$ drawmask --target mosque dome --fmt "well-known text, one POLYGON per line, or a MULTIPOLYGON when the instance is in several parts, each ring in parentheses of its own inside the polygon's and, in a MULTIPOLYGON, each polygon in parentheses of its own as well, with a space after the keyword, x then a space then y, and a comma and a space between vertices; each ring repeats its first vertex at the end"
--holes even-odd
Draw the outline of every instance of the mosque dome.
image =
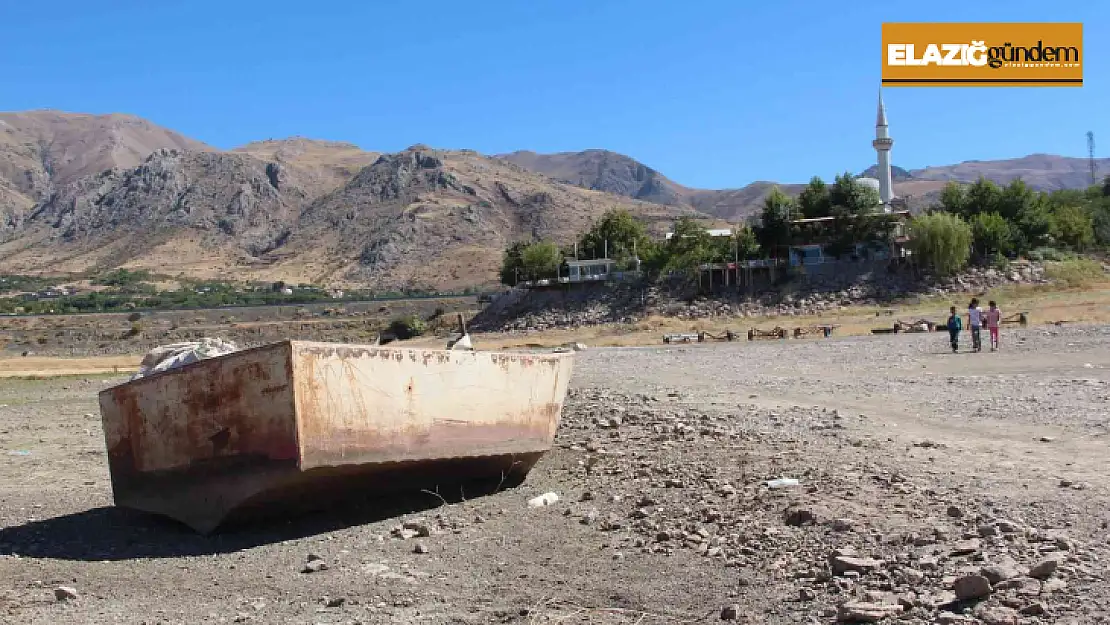
POLYGON ((863 185, 871 188, 878 192, 881 187, 879 179, 868 177, 860 177, 855 180, 859 183, 863 185))

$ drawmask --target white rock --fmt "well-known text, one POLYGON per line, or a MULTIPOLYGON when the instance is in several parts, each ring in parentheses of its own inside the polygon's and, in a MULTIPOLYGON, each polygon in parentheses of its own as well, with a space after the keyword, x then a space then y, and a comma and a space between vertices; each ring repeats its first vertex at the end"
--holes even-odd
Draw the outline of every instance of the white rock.
POLYGON ((57 601, 63 601, 74 600, 78 598, 78 593, 75 588, 67 586, 60 586, 54 589, 55 597, 57 601))
POLYGON ((560 500, 557 494, 553 492, 548 492, 528 500, 528 506, 534 508, 549 506, 560 500))

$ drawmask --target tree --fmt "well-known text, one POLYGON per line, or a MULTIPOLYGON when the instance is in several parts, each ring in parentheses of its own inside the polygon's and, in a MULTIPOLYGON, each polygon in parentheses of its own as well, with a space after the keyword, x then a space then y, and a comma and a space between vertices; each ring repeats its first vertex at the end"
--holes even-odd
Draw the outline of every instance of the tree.
POLYGON ((636 220, 628 211, 621 209, 614 209, 607 212, 582 237, 579 242, 580 252, 598 258, 604 256, 608 247, 608 256, 616 261, 621 268, 629 268, 633 263, 632 259, 650 240, 645 231, 643 224, 636 220))
POLYGON ((1079 205, 1072 204, 1057 207, 1053 216, 1054 237, 1060 242, 1077 251, 1083 251, 1093 244, 1095 240, 1094 222, 1092 213, 1079 205))
POLYGON ((742 226, 737 228, 733 237, 736 248, 735 257, 744 260, 757 257, 760 251, 760 245, 756 234, 753 228, 748 226, 742 226))
POLYGON ((559 268, 563 261, 563 257, 557 245, 551 242, 544 241, 530 244, 524 247, 521 251, 522 274, 532 280, 557 277, 559 268))
POLYGON ((500 283, 511 287, 516 285, 522 278, 524 273, 523 270, 522 251, 528 244, 524 242, 514 242, 504 251, 502 264, 500 272, 500 283))
POLYGON ((909 224, 910 245, 914 255, 925 265, 939 275, 950 275, 965 267, 970 256, 972 237, 971 227, 958 216, 945 213, 935 213, 928 215, 922 215, 915 218, 909 224))
POLYGON ((702 225, 690 217, 681 217, 676 221, 674 233, 666 245, 666 270, 683 272, 691 279, 697 277, 700 265, 712 261, 719 250, 715 249, 713 239, 702 225))
POLYGON ((1094 205, 1092 222, 1094 242, 1103 247, 1110 247, 1110 201, 1104 201, 1094 205))
POLYGON ((1013 235, 1011 226, 999 213, 980 213, 973 216, 970 221, 973 237, 973 246, 977 256, 981 259, 987 259, 999 254, 1005 255, 1013 252, 1013 235))
POLYGON ((997 205, 997 212, 1010 222, 1017 222, 1022 214, 1029 211, 1032 207, 1042 199, 1038 193, 1018 178, 1010 182, 1007 186, 1003 188, 998 196, 997 205))
POLYGON ((939 207, 946 212, 956 215, 967 217, 968 215, 969 201, 968 194, 965 188, 962 184, 953 181, 947 183, 940 194, 939 203, 939 207))
POLYGON ((828 251, 838 257, 854 252, 857 244, 873 244, 887 237, 893 227, 893 220, 881 216, 876 210, 881 204, 881 199, 876 190, 860 183, 851 173, 846 172, 838 176, 829 190, 830 211, 834 219, 826 231, 828 251))
POLYGON ((976 214, 993 212, 1000 213, 999 204, 1001 193, 1001 189, 994 183, 981 176, 978 180, 966 188, 964 210, 956 214, 966 218, 976 214))
POLYGON ((797 210, 803 218, 808 219, 829 216, 831 212, 830 190, 820 177, 814 176, 799 195, 797 203, 797 210))
MULTIPOLYGON (((754 232, 761 248, 773 257, 777 257, 780 250, 792 243, 793 226, 792 222, 797 216, 797 207, 791 199, 776 186, 771 191, 764 201, 759 225, 754 232)), ((820 182, 818 178, 814 180, 820 182)))
POLYGON ((1025 251, 1040 246, 1051 244, 1053 239, 1052 235, 1054 231, 1054 216, 1042 195, 1034 195, 1028 202, 1024 202, 1017 215, 1015 222, 1018 234, 1015 238, 1018 244, 1019 251, 1025 251))

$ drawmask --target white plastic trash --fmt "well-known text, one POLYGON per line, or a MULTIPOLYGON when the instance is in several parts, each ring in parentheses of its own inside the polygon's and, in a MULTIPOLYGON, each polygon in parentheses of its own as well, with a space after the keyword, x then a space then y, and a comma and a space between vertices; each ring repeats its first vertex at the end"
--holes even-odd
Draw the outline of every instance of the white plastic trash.
POLYGON ((770 489, 777 489, 797 486, 800 484, 799 480, 791 478, 781 478, 767 481, 766 484, 770 489))
POLYGON ((548 506, 556 503, 559 499, 558 495, 553 492, 548 492, 533 498, 527 502, 529 507, 535 508, 548 506))
POLYGON ((160 346, 150 350, 142 360, 138 372, 131 377, 132 380, 141 378, 147 375, 176 368, 205 359, 229 354, 240 350, 239 346, 232 342, 217 338, 205 338, 198 341, 184 342, 160 346))

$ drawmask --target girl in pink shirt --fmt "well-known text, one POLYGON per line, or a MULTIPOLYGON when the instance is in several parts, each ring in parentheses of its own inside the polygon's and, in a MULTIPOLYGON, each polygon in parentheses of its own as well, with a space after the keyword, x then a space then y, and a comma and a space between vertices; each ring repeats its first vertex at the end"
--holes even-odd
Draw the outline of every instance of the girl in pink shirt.
POLYGON ((986 314, 986 324, 988 328, 991 347, 992 352, 997 350, 999 346, 999 333, 1000 329, 1001 313, 997 306, 996 301, 989 301, 989 308, 986 314))

